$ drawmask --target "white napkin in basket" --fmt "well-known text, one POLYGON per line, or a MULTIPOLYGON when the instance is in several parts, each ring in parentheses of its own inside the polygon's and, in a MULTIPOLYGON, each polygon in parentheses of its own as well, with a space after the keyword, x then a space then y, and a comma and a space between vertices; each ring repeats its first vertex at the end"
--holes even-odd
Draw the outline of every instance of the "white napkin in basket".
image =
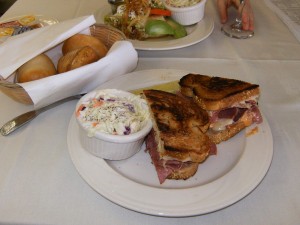
POLYGON ((60 43, 65 40, 71 36, 84 30, 96 22, 94 16, 86 16, 64 21, 60 23, 49 26, 44 27, 37 29, 15 36, 11 37, 1 44, 0 49, 0 75, 3 79, 7 78, 23 64, 43 52, 44 52, 60 43))
POLYGON ((89 92, 97 87, 101 84, 117 76, 125 74, 134 70, 137 66, 138 56, 136 51, 130 41, 116 41, 113 45, 105 57, 96 62, 65 73, 60 74, 33 81, 20 84, 30 96, 33 101, 36 108, 46 105, 66 97, 77 94, 89 92))
MULTIPOLYGON (((106 56, 96 62, 76 69, 68 72, 25 83, 19 83, 25 90, 33 101, 35 109, 41 107, 70 96, 87 92, 93 90, 101 84, 115 77, 133 71, 137 65, 138 56, 136 51, 130 42, 126 41, 118 41, 113 44, 106 56)), ((37 55, 44 52, 49 56, 56 66, 58 60, 62 55, 61 50, 62 42, 71 36, 77 33, 90 33, 89 27, 95 23, 95 16, 85 16, 42 28, 37 29, 11 38, 0 46, 0 76, 5 79, 12 75, 21 65, 37 55)))

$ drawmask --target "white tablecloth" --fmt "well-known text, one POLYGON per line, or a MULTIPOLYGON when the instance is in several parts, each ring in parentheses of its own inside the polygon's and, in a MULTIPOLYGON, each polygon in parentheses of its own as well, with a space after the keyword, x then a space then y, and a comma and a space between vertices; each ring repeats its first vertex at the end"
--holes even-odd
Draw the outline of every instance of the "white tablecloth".
MULTIPOLYGON (((75 101, 66 103, 42 114, 28 125, 6 137, 0 137, 0 224, 115 224, 157 225, 166 224, 187 224, 258 225, 273 224, 297 225, 300 220, 300 181, 299 177, 300 165, 300 134, 299 130, 300 92, 300 44, 284 24, 262 1, 252 0, 256 22, 255 36, 248 40, 231 39, 221 34, 215 1, 208 1, 206 13, 215 19, 215 28, 211 36, 198 44, 182 49, 167 51, 139 51, 140 57, 137 70, 160 68, 182 69, 205 74, 224 76, 229 75, 260 84, 262 92, 260 106, 270 125, 274 140, 274 156, 270 169, 260 185, 247 196, 238 202, 224 209, 204 215, 184 218, 168 218, 151 216, 135 212, 119 206, 104 198, 91 188, 78 174, 69 156, 66 137, 69 121, 75 106, 75 101)), ((95 12, 106 1, 90 0, 70 0, 65 2, 58 0, 19 0, 2 18, 6 18, 31 13, 47 15, 62 20, 95 12)), ((33 108, 17 103, 0 92, 0 125, 17 115, 33 108)))

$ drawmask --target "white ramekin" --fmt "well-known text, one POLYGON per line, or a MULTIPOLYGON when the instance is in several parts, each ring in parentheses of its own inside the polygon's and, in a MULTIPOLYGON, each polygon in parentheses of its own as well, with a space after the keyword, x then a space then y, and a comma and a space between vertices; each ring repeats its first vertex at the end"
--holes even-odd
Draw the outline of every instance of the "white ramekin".
POLYGON ((185 26, 195 24, 202 20, 204 16, 205 12, 205 8, 206 0, 202 0, 198 3, 192 6, 184 7, 175 7, 168 5, 166 0, 163 0, 163 2, 166 8, 172 12, 171 17, 180 24, 185 26))
MULTIPOLYGON (((79 125, 80 133, 80 141, 83 148, 92 154, 96 156, 104 159, 113 160, 120 160, 128 158, 132 156, 138 152, 141 148, 145 138, 152 128, 152 123, 150 117, 145 126, 138 132, 127 135, 116 135, 108 134, 101 132, 96 132, 93 137, 88 137, 88 131, 76 116, 76 120, 79 125)), ((101 90, 118 96, 129 97, 134 95, 132 93, 120 90, 112 89, 104 89, 106 90, 101 90)), ((76 106, 76 112, 78 108, 82 103, 96 96, 97 90, 89 93, 82 97, 79 101, 76 106)), ((148 107, 145 103, 145 108, 148 109, 148 107)))

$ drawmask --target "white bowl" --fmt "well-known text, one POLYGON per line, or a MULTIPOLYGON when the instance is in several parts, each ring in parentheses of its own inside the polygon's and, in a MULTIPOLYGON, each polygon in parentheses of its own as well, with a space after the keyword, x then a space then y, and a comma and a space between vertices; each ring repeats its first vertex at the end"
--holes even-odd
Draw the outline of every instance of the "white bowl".
MULTIPOLYGON (((82 121, 76 116, 76 120, 79 125, 80 129, 80 141, 84 149, 96 156, 102 158, 112 160, 120 160, 128 158, 132 156, 138 152, 141 148, 145 138, 152 128, 152 123, 150 117, 145 121, 145 125, 138 131, 134 133, 127 135, 120 135, 110 134, 98 131, 97 131, 92 135, 94 136, 88 135, 90 130, 86 127, 82 121)), ((75 114, 78 109, 83 103, 88 101, 96 96, 99 91, 115 95, 119 97, 131 97, 136 96, 129 92, 113 89, 106 89, 102 90, 96 90, 89 93, 82 97, 77 104, 75 114)), ((146 103, 141 103, 143 108, 144 110, 148 111, 148 107, 146 103)), ((140 99, 141 102, 144 100, 140 99)))
POLYGON ((204 15, 205 9, 206 0, 202 0, 198 3, 194 5, 190 6, 182 7, 176 7, 169 5, 167 0, 163 0, 163 2, 166 8, 172 12, 171 17, 180 24, 185 26, 195 24, 199 22, 203 19, 204 15))

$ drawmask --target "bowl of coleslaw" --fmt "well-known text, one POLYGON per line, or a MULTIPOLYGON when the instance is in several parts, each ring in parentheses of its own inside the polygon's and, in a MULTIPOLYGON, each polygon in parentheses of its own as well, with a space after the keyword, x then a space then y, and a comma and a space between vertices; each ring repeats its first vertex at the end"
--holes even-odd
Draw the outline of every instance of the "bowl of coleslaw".
POLYGON ((176 21, 182 25, 186 26, 195 24, 199 22, 203 19, 205 11, 206 0, 163 0, 163 2, 166 8, 172 12, 171 17, 176 21))
POLYGON ((141 148, 145 138, 152 128, 152 123, 149 114, 149 110, 145 100, 138 96, 126 91, 114 89, 103 89, 101 90, 96 90, 88 93, 80 99, 76 106, 75 114, 77 123, 79 124, 80 134, 80 142, 83 148, 92 154, 98 157, 110 160, 120 160, 128 158, 137 153, 141 148))

